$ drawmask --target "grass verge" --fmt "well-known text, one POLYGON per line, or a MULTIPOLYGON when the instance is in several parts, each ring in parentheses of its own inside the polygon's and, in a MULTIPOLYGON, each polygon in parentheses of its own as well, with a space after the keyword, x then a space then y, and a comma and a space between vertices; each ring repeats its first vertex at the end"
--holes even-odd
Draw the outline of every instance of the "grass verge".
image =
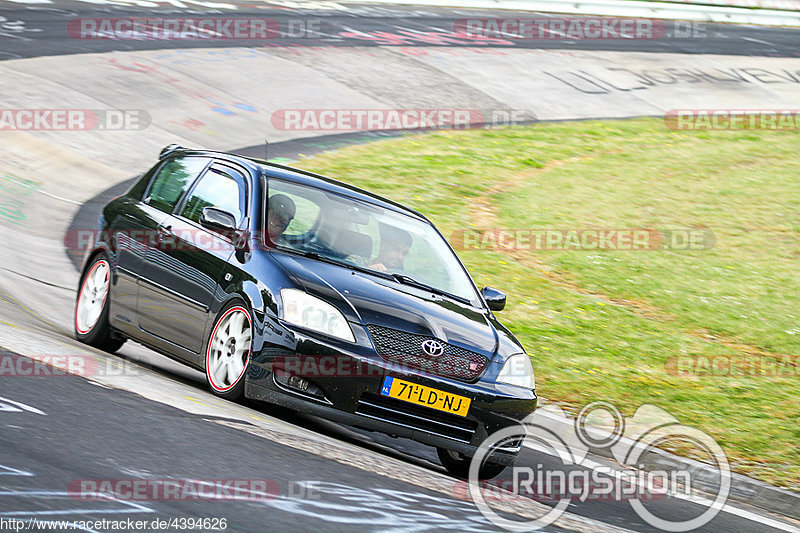
POLYGON ((597 399, 612 402, 628 417, 642 404, 657 404, 682 422, 706 430, 726 450, 734 471, 800 491, 800 368, 786 363, 800 356, 800 162, 797 152, 800 132, 740 131, 691 132, 667 130, 659 119, 618 121, 557 123, 505 129, 429 133, 347 148, 303 161, 300 165, 392 198, 427 214, 446 236, 477 229, 620 229, 649 228, 673 233, 691 229, 713 236, 713 246, 700 249, 614 250, 558 249, 548 250, 506 249, 495 246, 458 252, 479 284, 499 287, 509 294, 508 308, 498 316, 516 333, 534 359, 539 394, 572 409, 597 399), (729 359, 748 371, 741 375, 725 375, 725 368, 704 365, 729 359))

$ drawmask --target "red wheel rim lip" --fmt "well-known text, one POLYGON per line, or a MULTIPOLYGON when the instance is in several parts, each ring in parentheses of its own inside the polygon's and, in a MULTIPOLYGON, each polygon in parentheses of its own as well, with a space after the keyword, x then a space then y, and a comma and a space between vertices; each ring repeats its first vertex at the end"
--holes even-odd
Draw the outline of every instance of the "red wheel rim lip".
MULTIPOLYGON (((105 264, 107 269, 106 281, 109 281, 110 275, 110 265, 105 259, 101 259, 94 264, 91 269, 84 278, 81 287, 78 297, 78 301, 76 305, 75 318, 75 327, 77 332, 81 334, 86 334, 92 331, 96 325, 100 318, 90 327, 83 331, 78 324, 78 312, 80 308, 80 304, 83 298, 85 285, 90 277, 101 264, 105 264)), ((104 308, 107 297, 110 291, 110 285, 109 288, 104 295, 102 305, 104 308)))
POLYGON ((223 315, 217 322, 211 334, 206 356, 206 374, 211 387, 218 392, 227 392, 236 386, 242 379, 247 369, 252 351, 252 321, 249 312, 244 308, 240 306, 235 306, 226 311, 223 315), (244 364, 244 368, 241 373, 237 378, 230 386, 223 388, 219 387, 215 384, 212 376, 210 370, 211 341, 213 340, 220 325, 228 315, 237 310, 243 312, 247 319, 251 330, 251 346, 244 364))

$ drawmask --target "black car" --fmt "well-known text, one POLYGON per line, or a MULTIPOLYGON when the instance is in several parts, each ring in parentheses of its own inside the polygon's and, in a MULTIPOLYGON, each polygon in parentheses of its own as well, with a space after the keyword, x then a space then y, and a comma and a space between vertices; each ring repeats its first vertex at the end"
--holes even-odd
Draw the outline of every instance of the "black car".
MULTIPOLYGON (((465 476, 477 447, 491 433, 508 427, 521 428, 520 422, 535 409, 537 399, 531 362, 518 341, 492 314, 505 306, 505 294, 492 288, 478 289, 446 240, 424 216, 399 204, 344 183, 304 171, 230 154, 186 149, 171 144, 162 151, 158 163, 126 192, 103 207, 96 236, 86 254, 76 303, 75 328, 78 340, 114 352, 128 337, 204 372, 212 393, 233 400, 244 395, 369 430, 410 438, 436 447, 443 465, 454 475, 465 476)), ((513 439, 490 454, 481 471, 483 478, 497 475, 519 452, 522 439, 513 439)))

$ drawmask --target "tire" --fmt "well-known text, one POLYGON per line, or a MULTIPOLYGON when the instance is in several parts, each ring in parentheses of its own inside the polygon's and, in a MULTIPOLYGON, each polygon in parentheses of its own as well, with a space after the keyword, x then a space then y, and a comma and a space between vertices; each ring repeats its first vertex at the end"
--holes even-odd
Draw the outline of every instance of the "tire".
POLYGON ((79 341, 110 353, 117 351, 126 340, 115 335, 109 324, 109 301, 111 272, 109 262, 105 254, 101 253, 96 256, 83 273, 76 301, 74 326, 75 336, 79 341))
MULTIPOLYGON (((441 463, 450 475, 462 479, 467 479, 469 474, 471 458, 460 453, 442 448, 437 448, 437 453, 441 463)), ((488 462, 484 462, 479 471, 479 479, 490 479, 496 477, 505 469, 507 465, 488 462)))
POLYGON ((206 356, 206 378, 209 389, 216 396, 233 401, 239 400, 243 396, 245 381, 245 375, 251 355, 252 337, 252 323, 251 314, 245 306, 239 303, 228 304, 222 311, 217 318, 206 342, 205 350, 206 356))

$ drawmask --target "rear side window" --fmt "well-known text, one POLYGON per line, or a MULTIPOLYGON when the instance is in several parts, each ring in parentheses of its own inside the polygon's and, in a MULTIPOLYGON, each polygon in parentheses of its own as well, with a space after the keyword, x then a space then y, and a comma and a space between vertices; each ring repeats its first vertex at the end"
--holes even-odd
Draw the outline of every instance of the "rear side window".
POLYGON ((209 158, 199 157, 183 157, 170 160, 161 168, 152 183, 144 203, 167 213, 171 213, 185 192, 203 170, 209 162, 209 158))
POLYGON ((242 220, 245 199, 243 185, 245 180, 238 172, 225 168, 212 167, 201 179, 192 191, 180 215, 192 221, 199 222, 204 207, 214 207, 231 213, 236 219, 237 225, 242 220))

